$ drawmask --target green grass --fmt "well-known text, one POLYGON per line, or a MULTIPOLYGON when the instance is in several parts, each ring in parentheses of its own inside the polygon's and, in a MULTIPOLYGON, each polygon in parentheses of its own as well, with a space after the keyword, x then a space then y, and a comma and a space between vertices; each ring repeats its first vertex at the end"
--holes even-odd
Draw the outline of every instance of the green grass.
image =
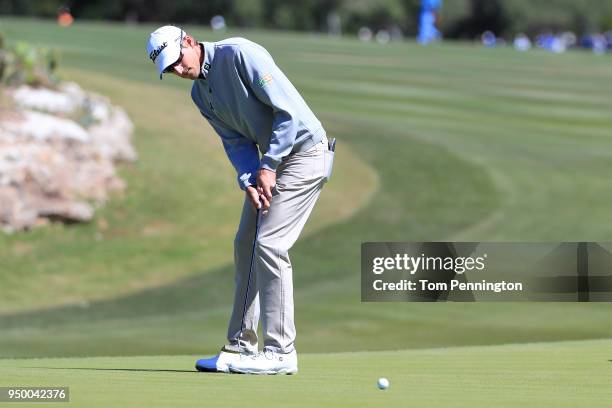
MULTIPOLYGON (((231 262, 233 237, 242 205, 242 195, 235 181, 235 173, 224 153, 219 140, 192 104, 184 84, 174 81, 174 85, 183 85, 181 89, 167 88, 168 80, 160 82, 154 76, 145 82, 138 82, 112 73, 114 65, 122 65, 111 51, 95 60, 97 69, 99 61, 112 63, 104 73, 75 69, 82 60, 75 57, 75 64, 67 55, 61 76, 110 97, 113 102, 125 108, 136 125, 135 142, 140 158, 135 164, 121 167, 121 171, 129 186, 126 196, 116 198, 99 212, 94 223, 67 228, 60 225, 10 237, 0 236, 0 257, 4 269, 0 277, 0 313, 24 309, 116 296, 144 288, 159 286, 179 278, 218 268, 231 262)), ((369 196, 378 186, 375 172, 351 152, 348 146, 341 154, 336 176, 340 186, 324 197, 307 233, 350 216, 366 203, 369 196), (347 206, 337 207, 333 202, 346 195, 354 197, 347 206)), ((154 73, 147 64, 139 72, 154 73)), ((72 36, 65 39, 69 50, 72 36)))
MULTIPOLYGON (((611 241, 612 231, 609 216, 612 139, 612 72, 609 58, 574 52, 559 56, 537 51, 521 54, 509 49, 485 49, 457 43, 424 48, 409 42, 384 46, 300 34, 259 32, 231 32, 265 44, 323 122, 329 134, 339 138, 337 168, 318 205, 308 232, 293 250, 299 351, 309 352, 380 350, 608 338, 612 335, 609 304, 499 303, 453 304, 361 304, 359 293, 360 243, 367 241, 470 240, 611 241)), ((232 291, 231 243, 243 200, 219 142, 188 99, 189 83, 173 78, 159 82, 143 48, 148 34, 155 27, 80 23, 67 30, 48 22, 3 18, 0 27, 10 41, 22 39, 59 47, 63 54, 61 74, 107 96, 127 110, 136 125, 135 143, 141 158, 136 164, 121 167, 129 189, 100 210, 93 224, 65 227, 58 225, 0 239, 0 357, 192 354, 213 352, 222 344, 232 291)), ((187 27, 199 39, 212 40, 221 38, 199 27, 187 27)))
POLYGON ((69 386, 71 406, 96 407, 123 406, 138 407, 197 406, 212 404, 216 406, 297 407, 309 406, 358 407, 399 407, 412 406, 441 407, 574 407, 579 406, 610 407, 612 397, 608 391, 612 352, 612 340, 476 347, 467 347, 398 351, 318 354, 303 354, 299 361, 299 374, 292 376, 257 376, 197 373, 192 370, 196 356, 109 357, 50 359, 0 360, 0 385, 39 386, 69 386), (384 392, 375 387, 379 376, 390 379, 390 387, 384 392))

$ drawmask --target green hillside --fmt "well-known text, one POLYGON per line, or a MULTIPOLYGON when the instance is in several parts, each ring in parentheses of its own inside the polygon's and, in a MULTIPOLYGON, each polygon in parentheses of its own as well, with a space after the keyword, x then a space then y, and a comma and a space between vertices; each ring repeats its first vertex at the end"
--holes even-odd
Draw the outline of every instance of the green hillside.
MULTIPOLYGON (((612 240, 612 224, 607 223, 612 195, 608 180, 612 167, 612 73, 610 56, 598 57, 582 52, 554 55, 537 51, 521 54, 509 49, 485 49, 463 44, 447 44, 424 48, 409 42, 384 46, 316 36, 266 32, 230 32, 223 36, 243 35, 266 46, 321 119, 330 135, 339 138, 338 167, 316 210, 309 230, 293 250, 299 351, 314 352, 395 349, 605 338, 611 335, 609 304, 499 303, 455 304, 361 304, 359 294, 359 244, 366 241, 464 240, 534 241, 612 240)), ((148 33, 155 27, 80 23, 66 30, 46 21, 2 19, 0 27, 9 41, 24 40, 58 47, 63 54, 60 75, 107 96, 126 109, 136 125, 135 143, 141 159, 120 171, 129 184, 126 193, 99 211, 93 224, 65 227, 60 225, 0 238, 0 357, 191 354, 210 353, 222 345, 232 292, 231 245, 243 199, 218 139, 197 113, 188 96, 189 83, 172 77, 160 82, 144 48, 148 33)), ((196 27, 186 28, 200 40, 214 40, 223 37, 196 27)))

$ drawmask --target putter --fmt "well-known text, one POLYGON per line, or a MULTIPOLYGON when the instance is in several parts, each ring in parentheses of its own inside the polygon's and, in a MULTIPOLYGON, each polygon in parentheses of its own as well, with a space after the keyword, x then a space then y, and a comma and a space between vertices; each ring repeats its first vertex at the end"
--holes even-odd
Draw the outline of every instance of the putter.
POLYGON ((328 141, 328 150, 333 152, 335 151, 336 143, 336 138, 333 138, 328 141))
MULTIPOLYGON (((244 302, 242 315, 241 328, 239 334, 239 339, 242 339, 242 335, 245 328, 245 317, 246 313, 248 296, 249 294, 251 277, 253 269, 254 258, 255 248, 258 236, 259 230, 260 213, 260 209, 257 209, 256 217, 255 232, 255 236, 253 242, 251 257, 249 273, 248 275, 247 284, 244 302)), ((239 346, 241 341, 239 340, 239 346)))

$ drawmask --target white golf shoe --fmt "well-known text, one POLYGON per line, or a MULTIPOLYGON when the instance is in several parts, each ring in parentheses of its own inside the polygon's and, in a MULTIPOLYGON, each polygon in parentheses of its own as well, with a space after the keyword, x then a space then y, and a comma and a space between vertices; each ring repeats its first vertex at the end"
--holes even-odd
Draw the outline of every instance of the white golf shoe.
POLYGON ((295 350, 289 353, 279 353, 265 347, 264 350, 255 355, 251 354, 241 354, 239 359, 232 360, 229 366, 230 372, 246 374, 260 374, 264 375, 283 374, 292 374, 297 373, 298 369, 297 362, 297 354, 295 350))
MULTIPOLYGON (((241 353, 235 351, 227 350, 225 347, 221 349, 220 353, 215 356, 210 358, 197 360, 195 366, 198 371, 209 372, 220 372, 229 373, 229 365, 233 362, 240 360, 241 353)), ((255 355, 254 353, 252 354, 243 354, 246 355, 255 355)))

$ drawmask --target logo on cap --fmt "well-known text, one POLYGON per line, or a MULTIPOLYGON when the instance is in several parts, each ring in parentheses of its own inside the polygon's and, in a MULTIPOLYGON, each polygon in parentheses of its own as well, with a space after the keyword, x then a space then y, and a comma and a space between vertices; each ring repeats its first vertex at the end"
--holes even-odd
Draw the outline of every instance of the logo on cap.
POLYGON ((167 46, 168 45, 167 42, 164 42, 161 46, 157 48, 150 53, 150 58, 154 63, 155 61, 155 60, 159 55, 167 46))

